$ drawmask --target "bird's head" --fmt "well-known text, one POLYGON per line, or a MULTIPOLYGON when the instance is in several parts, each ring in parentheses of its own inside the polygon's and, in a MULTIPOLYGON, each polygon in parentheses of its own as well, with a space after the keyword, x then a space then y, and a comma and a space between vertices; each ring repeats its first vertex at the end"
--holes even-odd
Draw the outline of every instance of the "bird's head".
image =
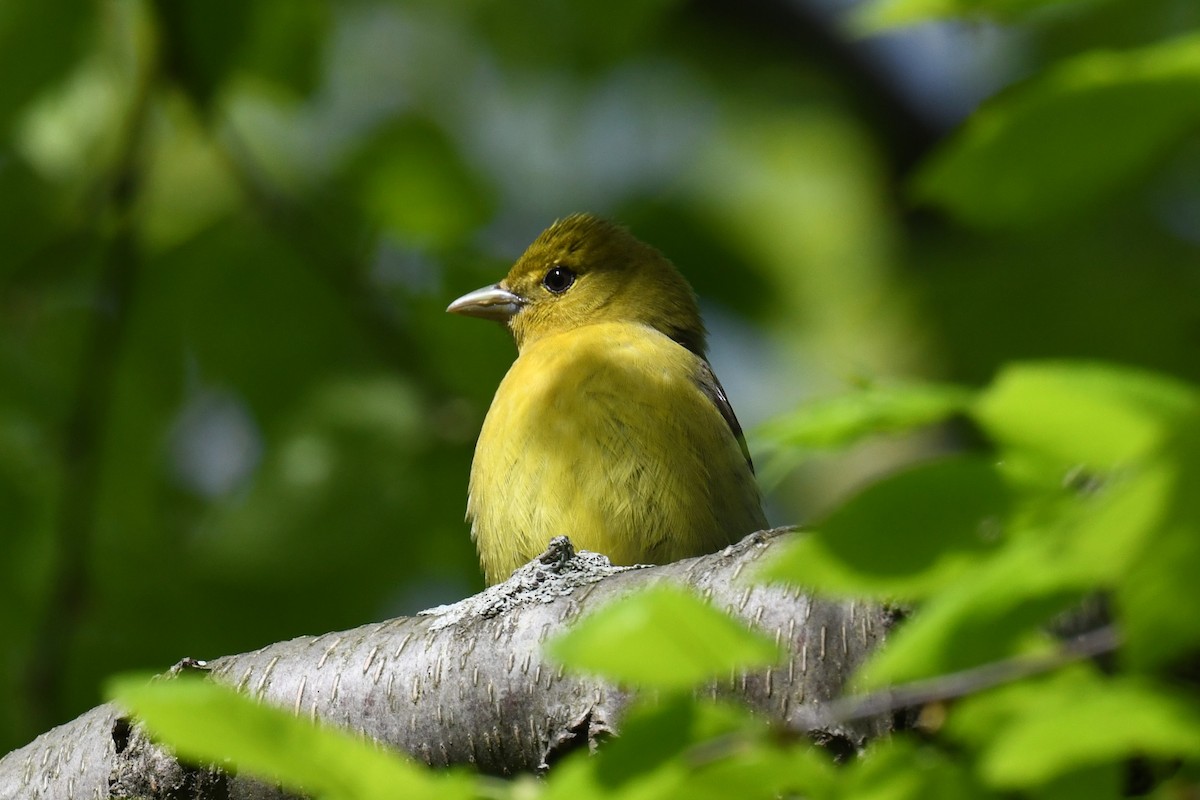
POLYGON ((449 312, 507 322, 519 349, 541 337, 600 322, 634 322, 653 327, 703 358, 705 349, 705 333, 694 293, 687 281, 660 251, 640 241, 621 226, 588 214, 576 214, 555 222, 533 242, 500 283, 463 295, 448 307, 449 312))

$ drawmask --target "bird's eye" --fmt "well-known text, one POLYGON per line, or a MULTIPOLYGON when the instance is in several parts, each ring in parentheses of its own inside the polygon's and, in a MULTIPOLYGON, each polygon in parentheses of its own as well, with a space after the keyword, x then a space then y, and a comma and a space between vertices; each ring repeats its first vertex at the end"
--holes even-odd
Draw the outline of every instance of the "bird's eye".
POLYGON ((553 266, 545 275, 542 282, 543 286, 549 291, 555 294, 561 294, 568 290, 573 284, 576 278, 575 274, 571 269, 561 266, 553 266))

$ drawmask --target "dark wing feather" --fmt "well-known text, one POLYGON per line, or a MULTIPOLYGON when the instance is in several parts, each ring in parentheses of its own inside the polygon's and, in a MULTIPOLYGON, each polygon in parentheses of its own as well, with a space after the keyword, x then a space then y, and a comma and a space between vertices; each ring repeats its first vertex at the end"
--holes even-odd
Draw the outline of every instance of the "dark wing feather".
POLYGON ((754 467, 741 426, 731 406, 723 388, 709 364, 704 359, 700 359, 697 373, 694 377, 695 383, 715 406, 728 425, 738 444, 752 474, 754 473, 754 467))

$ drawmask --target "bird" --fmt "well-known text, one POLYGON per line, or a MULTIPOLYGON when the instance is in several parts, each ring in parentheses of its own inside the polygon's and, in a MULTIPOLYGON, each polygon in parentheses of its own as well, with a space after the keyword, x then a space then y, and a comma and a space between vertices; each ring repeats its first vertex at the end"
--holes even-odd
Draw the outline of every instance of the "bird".
POLYGON ((464 294, 447 307, 450 313, 504 322, 516 343, 517 356, 494 395, 478 437, 470 473, 466 514, 487 584, 494 585, 543 552, 551 538, 566 535, 577 548, 604 554, 614 565, 661 564, 713 552, 767 526, 743 431, 706 355, 706 333, 694 290, 673 263, 659 250, 643 242, 622 226, 592 214, 576 214, 557 220, 537 237, 499 283, 464 294))

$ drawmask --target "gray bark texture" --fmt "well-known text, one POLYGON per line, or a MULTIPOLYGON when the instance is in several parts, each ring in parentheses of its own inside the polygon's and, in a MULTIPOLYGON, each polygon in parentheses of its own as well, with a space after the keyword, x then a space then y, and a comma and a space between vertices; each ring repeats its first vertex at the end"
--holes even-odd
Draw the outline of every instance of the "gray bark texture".
MULTIPOLYGON (((257 651, 215 659, 204 665, 213 679, 236 687, 268 703, 355 730, 431 765, 470 764, 483 772, 500 775, 540 770, 574 748, 595 746, 604 737, 617 734, 631 693, 596 678, 569 673, 541 656, 541 643, 580 615, 638 589, 664 581, 686 586, 776 639, 789 652, 786 662, 772 669, 733 677, 703 690, 711 695, 736 697, 772 721, 850 750, 891 730, 891 716, 849 721, 829 720, 820 710, 840 693, 849 675, 883 640, 890 620, 887 611, 871 604, 818 600, 784 587, 753 582, 755 563, 792 537, 781 531, 757 533, 719 553, 657 567, 615 568, 599 555, 573 552, 566 539, 556 540, 542 557, 517 571, 509 580, 456 604, 351 630, 271 644, 257 651)), ((77 798, 260 798, 285 796, 270 787, 212 769, 183 765, 152 743, 112 705, 102 705, 0 759, 0 800, 73 800, 77 798)))

